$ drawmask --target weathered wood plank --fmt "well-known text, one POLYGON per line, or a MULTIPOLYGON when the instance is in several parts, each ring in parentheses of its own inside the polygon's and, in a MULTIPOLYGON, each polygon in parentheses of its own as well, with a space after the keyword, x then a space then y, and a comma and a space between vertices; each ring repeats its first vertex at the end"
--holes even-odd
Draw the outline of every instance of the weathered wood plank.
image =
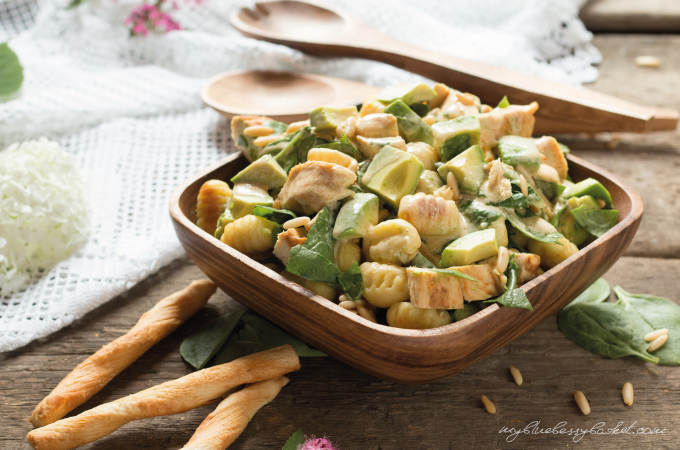
MULTIPOLYGON (((453 378, 425 386, 400 386, 382 382, 331 359, 304 359, 302 370, 291 375, 291 382, 273 403, 258 414, 232 449, 280 448, 291 433, 301 426, 308 434, 329 435, 346 448, 402 450, 406 448, 461 449, 498 448, 562 448, 574 444, 569 436, 522 435, 513 443, 504 442, 507 435, 498 434, 502 427, 523 427, 540 419, 542 427, 551 427, 565 420, 569 427, 589 428, 603 421, 611 428, 621 421, 627 426, 637 420, 637 426, 667 428, 663 436, 587 436, 582 439, 587 448, 615 449, 632 447, 662 449, 675 448, 678 436, 674 426, 680 421, 677 399, 680 392, 680 376, 676 368, 655 366, 634 359, 610 360, 587 353, 563 337, 552 317, 507 347, 453 378), (587 395, 594 413, 582 417, 572 399, 572 391, 579 389, 587 395), (635 386, 635 405, 629 408, 622 405, 621 386, 628 380, 635 386), (499 412, 493 416, 485 412, 478 398, 484 393, 496 404, 499 412), (521 369, 526 384, 518 388, 508 372, 511 364, 521 369)), ((75 324, 46 339, 0 357, 0 415, 1 419, 0 449, 28 449, 24 436, 30 429, 27 419, 34 406, 80 361, 120 333, 132 325, 143 312, 161 298, 202 275, 194 265, 185 260, 165 268, 124 295, 92 312, 75 324)), ((182 339, 204 321, 235 305, 223 292, 213 298, 207 308, 151 350, 75 413, 188 373, 178 351, 182 339)), ((126 448, 179 449, 214 406, 207 406, 187 413, 129 424, 112 435, 83 448, 101 450, 126 448)), ((680 301, 677 294, 680 276, 680 261, 648 258, 622 258, 604 278, 631 291, 653 293, 680 301)))
POLYGON ((588 29, 594 32, 621 32, 630 33, 634 32, 671 33, 680 31, 680 3, 673 0, 592 0, 580 11, 580 17, 588 29))

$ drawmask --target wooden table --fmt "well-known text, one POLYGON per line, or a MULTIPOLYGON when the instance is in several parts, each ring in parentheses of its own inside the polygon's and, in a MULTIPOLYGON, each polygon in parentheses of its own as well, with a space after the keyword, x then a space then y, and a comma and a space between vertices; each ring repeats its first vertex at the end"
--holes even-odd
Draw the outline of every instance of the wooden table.
MULTIPOLYGON (((554 316, 518 340, 455 377, 425 386, 400 386, 378 380, 329 358, 308 358, 274 402, 260 411, 231 449, 281 449, 286 439, 299 427, 309 434, 330 436, 345 449, 497 449, 569 448, 626 449, 630 448, 677 449, 680 436, 680 369, 653 365, 631 358, 611 360, 588 353, 566 339, 558 329, 554 316), (665 429, 661 435, 587 435, 576 445, 573 436, 544 434, 520 435, 510 444, 501 427, 523 428, 537 420, 544 429, 567 421, 566 428, 590 428, 603 421, 606 429, 615 425, 665 429), (585 392, 593 411, 589 417, 581 415, 571 396, 576 389, 585 392), (621 400, 621 386, 628 381, 635 387, 635 405, 626 408, 621 400), (487 414, 479 400, 484 393, 497 405, 497 415, 487 414), (521 369, 525 385, 516 387, 508 371, 511 364, 521 369)), ((646 210, 642 225, 627 253, 605 277, 612 286, 619 284, 629 291, 656 294, 680 302, 680 242, 678 222, 680 186, 680 132, 669 132, 646 136, 610 135, 560 137, 581 157, 600 165, 632 184, 642 195, 646 210)), ((26 422, 33 408, 74 366, 103 345, 126 332, 147 309, 164 296, 178 290, 203 274, 186 258, 175 263, 61 331, 11 353, 0 355, 0 449, 27 449, 26 434, 32 427, 26 422)), ((680 108, 680 36, 600 35, 594 41, 604 54, 599 80, 591 88, 646 104, 680 108), (639 54, 654 54, 662 59, 660 70, 637 68, 632 61, 639 54)), ((233 306, 233 301, 220 291, 204 310, 134 363, 75 413, 190 373, 179 353, 180 342, 201 324, 233 306)), ((132 423, 84 449, 179 449, 214 406, 207 406, 187 413, 132 423)))

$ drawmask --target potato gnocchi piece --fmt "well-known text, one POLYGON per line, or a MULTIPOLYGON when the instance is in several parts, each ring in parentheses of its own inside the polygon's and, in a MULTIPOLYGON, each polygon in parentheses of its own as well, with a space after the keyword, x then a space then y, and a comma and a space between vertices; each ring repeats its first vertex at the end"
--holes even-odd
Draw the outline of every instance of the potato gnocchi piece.
POLYGON ((529 239, 528 248, 529 252, 540 257, 541 267, 545 270, 549 270, 578 252, 578 247, 566 238, 563 237, 559 239, 562 245, 555 243, 547 243, 539 241, 533 239, 529 239))
POLYGON ((413 225, 420 235, 435 236, 443 236, 452 234, 456 232, 459 226, 459 214, 458 209, 454 201, 422 193, 418 193, 414 195, 408 195, 402 198, 399 208, 398 217, 413 225))
POLYGON ((225 226, 221 241, 238 251, 247 254, 254 254, 272 249, 273 245, 273 240, 272 233, 277 224, 264 218, 252 215, 247 215, 225 226))
POLYGON ((399 132, 396 118, 393 114, 377 113, 373 113, 365 116, 356 121, 356 135, 366 138, 372 138, 395 137, 399 136, 399 132))
POLYGON ((232 196, 232 191, 224 181, 218 180, 208 180, 201 186, 197 200, 197 220, 196 225, 204 231, 212 235, 214 235, 219 217, 223 214, 227 207, 232 196))
POLYGON ((439 161, 437 154, 431 146, 426 143, 422 142, 413 142, 406 145, 408 153, 414 154, 419 161, 423 164, 424 170, 435 170, 435 162, 439 161))
POLYGON ((406 269, 398 266, 371 262, 364 262, 360 267, 364 283, 364 291, 363 296, 368 302, 377 307, 386 308, 397 302, 405 301, 409 299, 409 293, 406 269))
POLYGON ((337 164, 350 170, 354 169, 353 171, 355 172, 358 164, 356 160, 352 157, 336 150, 321 148, 314 148, 309 151, 307 161, 320 161, 337 164))
POLYGON ((291 249, 298 245, 303 245, 306 241, 306 237, 299 228, 291 228, 283 232, 278 235, 276 244, 273 251, 274 255, 286 266, 288 265, 291 249))
POLYGON ((363 241, 363 248, 365 259, 371 262, 373 261, 388 264, 405 264, 413 260, 416 255, 421 242, 418 232, 414 226, 402 219, 393 219, 382 222, 377 225, 370 228, 366 237, 363 241))
POLYGON ((451 318, 448 312, 443 309, 428 309, 420 308, 408 302, 400 302, 392 305, 387 312, 387 321, 390 326, 398 328, 409 329, 427 329, 440 327, 451 323, 451 318))
POLYGON ((340 271, 345 272, 355 261, 360 264, 361 254, 361 249, 358 244, 355 243, 350 240, 337 240, 334 249, 334 257, 336 265, 340 271))
POLYGON ((322 282, 317 282, 305 279, 291 273, 284 269, 280 274, 289 280, 294 282, 307 289, 331 301, 335 301, 337 297, 337 291, 333 288, 327 284, 322 282))

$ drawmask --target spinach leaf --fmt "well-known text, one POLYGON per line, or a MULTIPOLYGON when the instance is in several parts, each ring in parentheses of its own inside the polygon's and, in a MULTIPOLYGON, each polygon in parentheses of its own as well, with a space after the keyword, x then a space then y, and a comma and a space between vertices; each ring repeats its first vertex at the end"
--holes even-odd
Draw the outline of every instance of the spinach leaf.
POLYGON ((273 135, 281 135, 287 131, 288 125, 285 123, 274 120, 270 120, 263 122, 263 126, 266 126, 273 129, 274 131, 273 135))
POLYGON ((449 139, 440 150, 441 154, 441 160, 445 162, 450 160, 464 151, 471 147, 471 139, 470 135, 466 133, 457 135, 449 139))
POLYGON ((371 160, 367 160, 363 161, 358 164, 357 175, 357 184, 361 185, 362 179, 368 168, 370 164, 371 160))
POLYGON ((566 186, 556 183, 538 179, 534 180, 538 189, 544 194, 547 199, 552 200, 558 197, 563 193, 566 188, 566 186))
POLYGON ((337 276, 337 280, 343 291, 351 300, 356 300, 360 299, 364 289, 363 278, 357 261, 354 261, 346 271, 337 276))
POLYGON ((503 209, 506 218, 516 230, 528 237, 542 242, 551 243, 562 245, 559 239, 563 237, 559 232, 543 233, 537 226, 540 220, 544 220, 537 217, 531 217, 523 219, 519 218, 514 211, 507 209, 503 209))
POLYGON ((511 105, 506 95, 501 100, 497 106, 497 108, 505 108, 511 105))
POLYGON ((514 254, 510 254, 508 266, 505 272, 505 276, 507 277, 507 289, 502 295, 496 298, 484 301, 484 303, 499 303, 507 307, 526 309, 533 312, 533 308, 522 288, 517 287, 517 283, 519 268, 514 259, 514 254))
POLYGON ((496 208, 491 208, 483 203, 478 201, 462 200, 460 204, 460 209, 464 216, 477 226, 482 226, 482 224, 490 225, 503 216, 502 212, 496 208))
POLYGON ((291 251, 287 270, 291 273, 312 281, 319 281, 324 282, 336 288, 340 287, 336 278, 342 273, 335 265, 333 252, 335 244, 335 240, 332 235, 332 226, 335 216, 327 206, 319 213, 316 221, 310 230, 304 245, 297 245, 291 251))
POLYGON ((608 284, 604 279, 600 278, 585 290, 564 308, 568 308, 574 305, 582 303, 600 303, 604 302, 609 298, 611 290, 608 284))
POLYGON ((616 224, 618 220, 619 212, 618 210, 588 210, 586 206, 584 205, 570 211, 576 221, 591 234, 596 237, 600 237, 616 224))
POLYGON ((296 218, 297 216, 291 211, 283 209, 277 209, 272 207, 266 206, 258 205, 254 207, 253 215, 257 216, 262 217, 281 225, 289 220, 296 218))
POLYGON ((527 197, 522 194, 519 180, 512 180, 510 181, 512 188, 512 196, 500 202, 493 202, 488 205, 517 209, 515 208, 527 208, 530 206, 536 206, 539 208, 545 208, 545 205, 540 197, 536 192, 531 185, 527 185, 528 191, 527 197))
POLYGON ((417 115, 421 117, 421 118, 426 116, 430 111, 431 110, 429 106, 425 103, 417 103, 409 105, 408 105, 410 109, 416 113, 417 115))
POLYGON ((413 267, 432 269, 436 269, 437 267, 423 255, 419 252, 418 251, 413 261, 413 267))
POLYGON ((643 336, 652 331, 663 328, 669 328, 668 341, 652 354, 660 359, 659 363, 666 365, 680 365, 680 306, 667 299, 650 295, 628 293, 618 285, 614 290, 619 300, 619 304, 623 305, 630 313, 636 315, 642 323, 640 332, 643 336))
POLYGON ((302 429, 298 429, 288 440, 282 449, 283 450, 297 450, 300 445, 304 444, 305 440, 304 434, 302 429))
POLYGON ((216 355, 211 365, 217 365, 230 362, 241 357, 287 344, 291 345, 299 356, 327 356, 326 354, 318 350, 311 348, 301 340, 291 335, 260 316, 250 313, 246 313, 241 317, 244 327, 236 333, 232 334, 228 341, 216 355))
POLYGON ((644 341, 643 336, 635 327, 639 322, 622 304, 608 303, 596 303, 580 302, 563 309, 558 316, 558 327, 567 338, 581 347, 593 353, 615 358, 620 358, 626 356, 635 356, 645 361, 657 364, 660 359, 648 353, 646 349, 649 344, 644 341))
POLYGON ((356 184, 353 184, 348 187, 348 189, 349 189, 355 193, 365 193, 365 192, 360 186, 356 184))
MULTIPOLYGON (((289 144, 297 135, 298 131, 294 133, 289 135, 284 136, 280 139, 272 142, 264 147, 259 151, 258 158, 268 154, 276 156, 280 154, 289 144)), ((241 144, 241 141, 238 142, 241 144)))
POLYGON ((183 358, 197 370, 202 369, 206 364, 220 349, 229 337, 241 318, 245 311, 243 310, 232 311, 212 321, 201 329, 191 335, 183 341, 180 347, 180 352, 183 358))
MULTIPOLYGON (((558 142, 558 146, 559 146, 563 154, 567 154, 570 153, 570 148, 566 145, 558 142)), ((570 179, 569 181, 571 181, 570 179)))
POLYGON ((289 143, 274 158, 279 165, 288 173, 296 164, 303 163, 307 160, 307 155, 309 151, 314 145, 316 141, 316 136, 310 127, 306 126, 294 133, 289 143))
POLYGON ((339 151, 353 157, 359 161, 363 159, 363 156, 356 148, 346 135, 343 135, 341 139, 337 141, 332 141, 328 143, 318 144, 317 143, 316 147, 321 148, 327 148, 339 151))
POLYGON ((15 52, 10 49, 7 43, 2 43, 0 46, 0 97, 10 96, 19 90, 24 80, 23 72, 23 68, 15 52))
POLYGON ((452 269, 441 269, 435 268, 430 270, 437 273, 439 273, 453 275, 470 281, 477 282, 478 282, 478 280, 474 278, 459 271, 452 269))

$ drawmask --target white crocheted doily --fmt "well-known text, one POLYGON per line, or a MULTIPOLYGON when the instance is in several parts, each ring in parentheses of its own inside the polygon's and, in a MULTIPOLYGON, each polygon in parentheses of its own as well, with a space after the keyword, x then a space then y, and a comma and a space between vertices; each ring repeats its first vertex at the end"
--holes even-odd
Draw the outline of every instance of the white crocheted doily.
MULTIPOLYGON (((65 10, 66 0, 0 0, 0 43, 9 38, 25 69, 25 81, 19 98, 0 105, 0 149, 18 140, 45 136, 58 142, 76 157, 86 179, 93 209, 92 233, 87 244, 74 255, 56 266, 22 292, 0 300, 0 352, 12 350, 64 327, 183 254, 170 222, 167 205, 170 193, 179 182, 232 150, 227 121, 201 104, 198 91, 207 78, 221 71, 250 68, 301 71, 328 74, 382 86, 421 79, 417 76, 383 64, 360 60, 310 57, 291 49, 242 37, 228 24, 229 12, 244 2, 214 0, 182 7, 175 17, 186 30, 133 39, 122 22, 136 0, 87 0, 77 8, 65 10)), ((600 57, 577 14, 583 0, 421 0, 417 1, 339 0, 330 2, 402 41, 458 56, 504 66, 561 82, 575 84, 595 80, 600 57)))

